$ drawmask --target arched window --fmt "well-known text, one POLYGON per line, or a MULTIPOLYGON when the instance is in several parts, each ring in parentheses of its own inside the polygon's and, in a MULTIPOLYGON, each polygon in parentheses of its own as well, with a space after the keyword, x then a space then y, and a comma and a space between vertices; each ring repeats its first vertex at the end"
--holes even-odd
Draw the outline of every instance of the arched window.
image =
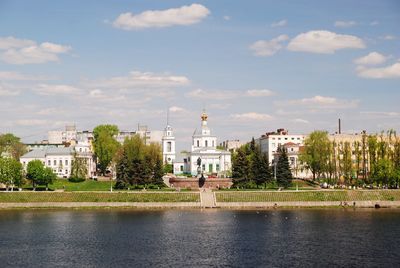
POLYGON ((205 143, 205 147, 208 147, 208 141, 206 139, 205 143))
POLYGON ((197 147, 201 146, 199 144, 199 140, 197 140, 197 147))

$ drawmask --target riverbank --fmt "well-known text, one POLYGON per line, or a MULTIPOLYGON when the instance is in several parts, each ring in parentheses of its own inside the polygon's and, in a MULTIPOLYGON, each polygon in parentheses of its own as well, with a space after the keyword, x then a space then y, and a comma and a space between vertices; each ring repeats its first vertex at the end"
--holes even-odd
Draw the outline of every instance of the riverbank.
POLYGON ((227 191, 165 192, 49 192, 0 192, 0 209, 17 208, 97 208, 103 207, 108 208, 219 208, 242 209, 252 208, 263 209, 275 208, 342 207, 369 208, 379 207, 400 208, 400 190, 322 190, 318 191, 227 191))

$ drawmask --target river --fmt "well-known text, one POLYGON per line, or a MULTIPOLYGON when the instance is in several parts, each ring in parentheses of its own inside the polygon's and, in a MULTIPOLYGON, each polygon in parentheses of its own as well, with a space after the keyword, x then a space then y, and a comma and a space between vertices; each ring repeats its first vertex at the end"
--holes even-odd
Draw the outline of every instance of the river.
POLYGON ((341 209, 259 210, 131 210, 127 209, 61 210, 37 210, 0 210, 0 267, 181 267, 342 267, 400 267, 400 209, 341 209))

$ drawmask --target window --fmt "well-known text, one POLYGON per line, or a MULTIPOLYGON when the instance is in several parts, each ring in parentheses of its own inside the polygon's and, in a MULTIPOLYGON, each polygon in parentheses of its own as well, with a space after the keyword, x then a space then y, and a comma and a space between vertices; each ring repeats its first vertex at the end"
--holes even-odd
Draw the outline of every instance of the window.
POLYGON ((215 147, 215 144, 213 140, 212 143, 212 147, 215 147))
POLYGON ((205 143, 205 147, 208 147, 208 141, 206 139, 205 143))
POLYGON ((220 170, 220 165, 218 164, 216 164, 216 171, 219 172, 220 170))
POLYGON ((213 172, 213 164, 209 164, 209 171, 210 173, 213 172))
POLYGON ((197 147, 199 147, 199 140, 197 140, 197 147))
POLYGON ((79 148, 79 152, 82 152, 82 148, 79 148))
POLYGON ((202 170, 205 171, 205 164, 202 164, 202 170))
POLYGON ((57 161, 55 159, 53 163, 54 163, 54 167, 55 166, 57 165, 57 161))
POLYGON ((62 166, 62 160, 60 158, 59 163, 59 165, 62 166))
POLYGON ((68 170, 66 168, 65 173, 66 174, 68 174, 68 170))
POLYGON ((171 142, 167 142, 167 152, 171 152, 172 150, 172 143, 171 142))
POLYGON ((48 166, 51 166, 51 160, 48 160, 48 166))
POLYGON ((68 165, 68 160, 66 158, 65 163, 65 165, 68 165))
POLYGON ((180 167, 180 171, 183 172, 184 166, 182 164, 180 167))
POLYGON ((288 138, 285 138, 285 140, 288 140, 288 138))

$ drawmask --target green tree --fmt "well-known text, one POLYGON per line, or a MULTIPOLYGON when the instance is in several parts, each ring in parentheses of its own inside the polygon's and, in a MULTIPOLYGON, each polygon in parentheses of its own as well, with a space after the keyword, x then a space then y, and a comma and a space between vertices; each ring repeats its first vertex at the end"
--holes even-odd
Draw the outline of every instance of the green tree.
POLYGON ((368 148, 369 162, 370 166, 369 179, 370 184, 374 180, 370 177, 372 176, 372 177, 376 174, 377 158, 378 143, 376 135, 369 135, 367 139, 368 148))
POLYGON ((48 189, 48 185, 52 183, 56 178, 56 176, 53 172, 51 168, 47 167, 45 167, 41 160, 33 160, 28 163, 27 170, 27 179, 31 180, 33 188, 35 191, 36 185, 44 185, 46 186, 46 190, 48 189))
POLYGON ((87 161, 85 158, 79 157, 77 152, 75 151, 73 156, 73 160, 71 166, 71 174, 69 180, 75 182, 83 181, 87 179, 88 170, 87 167, 87 161))
POLYGON ((14 159, 19 160, 19 159, 22 155, 26 153, 26 147, 20 140, 20 138, 10 133, 5 133, 7 134, 1 134, 0 137, 0 157, 3 153, 7 153, 11 155, 14 159))
POLYGON ((349 142, 344 142, 344 145, 342 157, 342 171, 347 184, 351 184, 352 180, 353 169, 352 166, 352 153, 351 146, 349 142))
POLYGON ((17 186, 21 186, 22 182, 23 173, 23 169, 21 163, 18 161, 12 158, 4 158, 0 157, 0 183, 2 183, 6 185, 7 189, 11 186, 12 188, 15 184, 17 186))
POLYGON ((306 164, 307 168, 312 172, 313 176, 313 180, 314 180, 326 171, 326 166, 328 161, 329 153, 329 145, 328 132, 324 131, 313 131, 305 140, 305 148, 304 152, 300 154, 300 161, 306 164))
POLYGON ((277 162, 276 171, 276 176, 278 185, 282 187, 286 188, 290 186, 293 178, 292 175, 289 164, 288 156, 286 150, 283 146, 280 146, 277 151, 279 157, 277 162))
POLYGON ((247 181, 249 172, 249 162, 248 158, 246 154, 247 146, 245 146, 247 145, 241 146, 233 156, 232 160, 232 175, 234 186, 237 186, 247 181))
POLYGON ((116 154, 120 145, 115 139, 114 136, 118 134, 118 127, 114 125, 100 125, 95 127, 93 131, 94 139, 94 151, 98 161, 98 166, 102 174, 104 175, 107 169, 110 165, 116 154))

